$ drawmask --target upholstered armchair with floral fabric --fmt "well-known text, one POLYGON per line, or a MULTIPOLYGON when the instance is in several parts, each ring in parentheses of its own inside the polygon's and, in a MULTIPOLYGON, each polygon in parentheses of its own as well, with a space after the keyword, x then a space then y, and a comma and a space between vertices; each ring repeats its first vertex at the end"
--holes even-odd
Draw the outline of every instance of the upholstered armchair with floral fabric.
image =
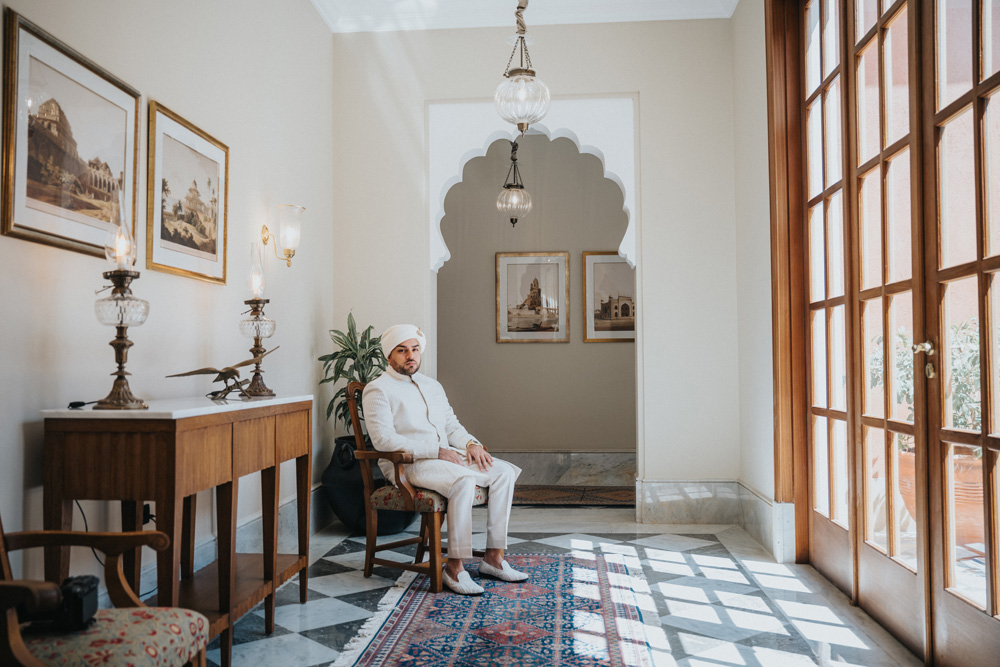
POLYGON ((119 666, 142 667, 204 667, 209 627, 207 619, 199 613, 183 609, 145 607, 125 581, 121 560, 123 554, 142 545, 161 551, 170 545, 166 534, 154 531, 126 533, 84 533, 64 531, 42 531, 5 534, 0 520, 0 611, 3 615, 4 628, 0 642, 0 665, 19 665, 25 667, 115 667, 119 666), (50 610, 62 604, 60 586, 52 582, 13 579, 7 552, 43 546, 83 546, 97 549, 105 553, 105 577, 109 595, 116 608, 99 610, 91 624, 83 631, 64 633, 34 630, 31 625, 19 622, 17 607, 29 613, 50 610))

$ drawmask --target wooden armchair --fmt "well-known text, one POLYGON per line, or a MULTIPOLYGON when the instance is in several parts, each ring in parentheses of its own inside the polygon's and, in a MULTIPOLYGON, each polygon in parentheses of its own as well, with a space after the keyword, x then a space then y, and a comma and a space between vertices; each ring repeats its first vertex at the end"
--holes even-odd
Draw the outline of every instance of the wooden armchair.
POLYGON ((148 546, 158 551, 169 547, 169 538, 165 533, 153 531, 117 533, 89 533, 62 531, 45 531, 5 533, 0 520, 0 611, 4 616, 3 634, 0 638, 0 664, 27 667, 101 664, 109 667, 146 664, 199 667, 205 667, 208 623, 202 614, 182 609, 145 607, 125 580, 121 556, 139 546, 148 546), (116 609, 99 610, 89 628, 75 633, 35 632, 19 622, 16 609, 19 605, 28 612, 53 610, 63 603, 60 586, 53 582, 13 579, 7 551, 46 546, 83 546, 102 550, 105 555, 105 578, 109 596, 116 609))
MULTIPOLYGON (((441 529, 447 507, 447 499, 435 491, 412 486, 407 479, 402 465, 414 462, 412 454, 400 452, 381 452, 368 448, 361 426, 357 400, 366 385, 359 382, 350 382, 347 387, 347 397, 356 444, 355 456, 360 462, 364 486, 364 498, 366 518, 366 548, 364 576, 370 578, 374 566, 379 565, 427 574, 430 580, 430 592, 440 593, 443 586, 442 574, 441 529), (377 530, 378 510, 405 510, 419 512, 421 516, 420 536, 377 545, 377 530), (396 483, 376 489, 369 463, 383 458, 393 463, 396 483), (418 544, 414 563, 404 563, 375 557, 376 552, 406 546, 418 544), (423 562, 425 554, 429 556, 428 563, 423 562)), ((473 505, 487 504, 488 489, 476 486, 473 505)), ((475 556, 483 556, 483 551, 473 551, 475 556)))

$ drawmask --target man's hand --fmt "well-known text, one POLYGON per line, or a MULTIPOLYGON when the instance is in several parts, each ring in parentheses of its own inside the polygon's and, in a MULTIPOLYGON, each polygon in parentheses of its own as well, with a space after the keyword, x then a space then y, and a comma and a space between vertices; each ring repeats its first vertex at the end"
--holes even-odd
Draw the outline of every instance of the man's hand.
POLYGON ((468 445, 466 451, 469 462, 477 464, 481 470, 486 471, 493 465, 493 458, 480 443, 473 443, 468 445))
POLYGON ((460 455, 455 451, 453 449, 441 447, 439 448, 438 459, 461 465, 465 465, 460 455))

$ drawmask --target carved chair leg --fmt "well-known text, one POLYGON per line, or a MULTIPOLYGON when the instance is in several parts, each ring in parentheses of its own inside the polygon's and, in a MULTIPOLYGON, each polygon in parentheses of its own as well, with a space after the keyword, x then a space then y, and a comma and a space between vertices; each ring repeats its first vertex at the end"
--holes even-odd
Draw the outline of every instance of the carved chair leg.
POLYGON ((443 512, 432 512, 424 515, 427 521, 430 589, 431 593, 440 593, 443 587, 442 572, 441 531, 443 512))
POLYGON ((366 579, 372 575, 374 565, 373 560, 376 552, 378 512, 368 504, 366 507, 366 549, 365 562, 363 575, 366 579))
POLYGON ((422 512, 421 517, 420 536, 422 541, 417 546, 414 563, 418 564, 422 562, 424 556, 427 551, 427 514, 422 512))

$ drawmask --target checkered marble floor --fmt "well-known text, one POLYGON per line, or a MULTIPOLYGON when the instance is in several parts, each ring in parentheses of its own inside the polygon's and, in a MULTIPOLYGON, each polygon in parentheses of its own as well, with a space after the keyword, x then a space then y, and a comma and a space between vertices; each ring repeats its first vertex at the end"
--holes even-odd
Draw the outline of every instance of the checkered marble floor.
MULTIPOLYGON (((739 527, 724 525, 655 525, 634 523, 634 509, 603 507, 514 507, 512 514, 508 553, 616 553, 628 567, 630 581, 648 624, 645 629, 655 665, 700 667, 731 665, 769 667, 808 665, 918 665, 922 663, 809 566, 778 564, 739 527)), ((234 628, 233 664, 266 667, 330 665, 377 609, 379 601, 403 572, 387 567, 376 567, 371 578, 363 578, 364 538, 349 536, 337 523, 310 538, 309 603, 300 605, 297 578, 277 591, 274 634, 264 635, 263 607, 258 607, 239 621, 234 628)), ((415 546, 393 552, 380 552, 382 558, 411 560, 415 546)), ((217 639, 209 648, 209 665, 219 665, 217 639)), ((477 525, 485 525, 485 511, 476 508, 477 525)), ((482 549, 486 535, 476 534, 473 545, 482 549)), ((379 541, 395 541, 399 536, 387 536, 379 541)), ((407 530, 416 533, 418 522, 407 530)))

